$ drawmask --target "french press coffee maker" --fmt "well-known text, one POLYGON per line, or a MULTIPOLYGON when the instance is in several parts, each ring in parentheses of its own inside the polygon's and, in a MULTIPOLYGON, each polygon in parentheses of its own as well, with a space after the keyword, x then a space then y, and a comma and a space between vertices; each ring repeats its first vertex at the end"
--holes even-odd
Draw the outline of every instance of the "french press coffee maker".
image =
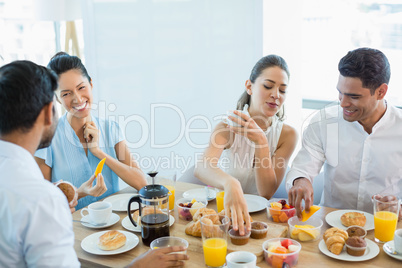
POLYGON ((128 203, 128 216, 133 225, 137 227, 138 223, 133 220, 130 210, 131 203, 137 202, 139 206, 139 213, 141 224, 141 234, 143 243, 147 246, 155 239, 165 236, 169 236, 169 203, 168 205, 169 197, 169 190, 165 187, 154 183, 154 178, 158 172, 152 172, 147 174, 152 177, 152 184, 146 186, 139 190, 139 195, 133 196, 128 203))

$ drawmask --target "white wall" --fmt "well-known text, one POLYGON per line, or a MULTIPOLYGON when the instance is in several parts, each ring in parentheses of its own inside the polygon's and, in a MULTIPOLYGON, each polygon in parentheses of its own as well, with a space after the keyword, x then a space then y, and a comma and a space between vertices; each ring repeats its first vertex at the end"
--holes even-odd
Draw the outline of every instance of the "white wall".
POLYGON ((93 79, 95 102, 99 102, 100 116, 115 117, 124 130, 132 152, 138 153, 140 162, 145 170, 153 169, 146 160, 150 157, 160 163, 158 170, 170 168, 183 171, 189 163, 193 164, 195 154, 204 150, 213 127, 218 122, 212 119, 230 109, 234 109, 238 98, 244 89, 244 83, 256 61, 263 56, 262 33, 262 0, 180 0, 145 0, 131 1, 85 0, 83 9, 86 65, 93 79), (172 107, 156 109, 152 117, 151 105, 168 102, 172 107), (201 127, 205 130, 185 136, 185 130, 201 127), (165 148, 160 148, 152 143, 151 137, 157 145, 175 143, 165 148), (176 162, 181 158, 186 164, 176 162))

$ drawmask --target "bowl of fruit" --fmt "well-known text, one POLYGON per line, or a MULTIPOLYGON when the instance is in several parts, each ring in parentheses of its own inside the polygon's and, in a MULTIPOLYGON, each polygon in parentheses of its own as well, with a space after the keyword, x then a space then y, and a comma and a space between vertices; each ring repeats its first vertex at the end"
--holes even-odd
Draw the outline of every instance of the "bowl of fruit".
POLYGON ((323 222, 320 218, 312 216, 306 221, 300 221, 296 215, 288 220, 289 230, 289 235, 291 238, 302 242, 315 241, 321 237, 321 231, 323 223, 323 222))
POLYGON ((192 221, 193 220, 193 216, 200 208, 204 208, 206 207, 208 203, 206 199, 201 200, 182 198, 183 199, 179 199, 176 203, 178 210, 178 214, 180 219, 188 221, 192 221))
POLYGON ((268 201, 267 206, 267 216, 272 219, 272 221, 279 223, 287 223, 288 219, 296 215, 296 209, 292 206, 289 205, 287 199, 272 199, 268 201))
POLYGON ((278 268, 282 268, 285 263, 289 266, 285 267, 292 267, 296 266, 301 248, 301 244, 293 239, 283 238, 276 238, 267 240, 263 243, 262 247, 264 251, 264 256, 265 260, 271 267, 278 268))

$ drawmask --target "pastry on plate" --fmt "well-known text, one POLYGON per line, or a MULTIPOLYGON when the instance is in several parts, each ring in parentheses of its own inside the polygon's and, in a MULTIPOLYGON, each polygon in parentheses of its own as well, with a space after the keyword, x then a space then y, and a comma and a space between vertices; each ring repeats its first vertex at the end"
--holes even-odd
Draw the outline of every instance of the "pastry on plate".
POLYGON ((341 217, 341 222, 344 226, 348 227, 354 225, 360 226, 363 227, 366 223, 366 218, 364 214, 363 213, 355 212, 346 212, 348 213, 344 213, 341 217))
POLYGON ((126 241, 126 236, 122 233, 118 231, 114 230, 105 233, 101 236, 99 237, 98 246, 101 249, 107 251, 115 250, 125 245, 126 241))

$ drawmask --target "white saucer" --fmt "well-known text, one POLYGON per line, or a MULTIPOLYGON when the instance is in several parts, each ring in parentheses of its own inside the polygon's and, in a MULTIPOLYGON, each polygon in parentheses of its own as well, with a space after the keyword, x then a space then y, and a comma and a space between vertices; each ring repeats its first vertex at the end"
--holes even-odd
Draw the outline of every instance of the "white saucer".
POLYGON ((363 261, 371 259, 377 256, 380 252, 379 248, 377 244, 371 240, 367 239, 365 239, 367 243, 367 248, 363 256, 354 256, 350 255, 347 253, 345 247, 339 255, 337 255, 333 253, 328 250, 324 240, 321 240, 319 244, 319 248, 322 253, 326 255, 335 259, 352 262, 363 261))
POLYGON ((89 253, 97 255, 113 255, 118 254, 129 251, 130 250, 137 246, 139 242, 139 238, 134 234, 130 232, 124 231, 118 231, 122 233, 126 236, 126 244, 122 247, 115 250, 107 251, 101 250, 97 245, 100 236, 104 234, 104 233, 108 231, 102 231, 90 235, 83 239, 81 243, 81 246, 83 250, 89 253))
MULTIPOLYGON (((130 231, 137 232, 141 232, 141 225, 140 227, 137 223, 137 227, 134 226, 128 217, 127 215, 122 221, 122 226, 126 229, 130 231)), ((172 226, 174 224, 175 220, 175 218, 171 215, 169 215, 169 226, 172 226)))
MULTIPOLYGON (((119 194, 110 196, 104 199, 104 201, 110 202, 112 205, 112 210, 115 211, 123 212, 127 212, 128 204, 129 200, 134 196, 138 194, 132 193, 134 194, 119 194)), ((138 203, 132 203, 130 208, 133 210, 138 209, 138 203)))
MULTIPOLYGON (((93 225, 89 223, 84 223, 82 222, 80 223, 86 227, 96 229, 100 229, 109 227, 115 224, 120 220, 120 216, 114 213, 112 213, 110 218, 106 225, 98 226, 93 225)), ((81 221, 83 221, 90 222, 89 215, 87 215, 82 218, 81 217, 81 221)))
POLYGON ((248 208, 248 212, 251 213, 260 211, 266 209, 266 207, 268 200, 260 196, 256 195, 248 194, 244 194, 244 197, 246 200, 248 208))
MULTIPOLYGON (((198 188, 189 190, 183 193, 183 198, 193 199, 194 197, 196 200, 201 199, 205 199, 207 196, 207 191, 205 190, 205 186, 204 188, 198 188)), ((216 198, 216 194, 220 191, 218 189, 209 187, 208 193, 209 191, 208 200, 209 201, 210 201, 216 198)))
POLYGON ((395 250, 394 245, 394 241, 388 241, 390 242, 386 242, 383 246, 383 251, 388 255, 391 257, 396 258, 394 259, 402 260, 402 254, 394 255, 389 252, 386 247, 387 244, 389 248, 394 251, 395 250))
POLYGON ((362 213, 364 214, 366 218, 366 222, 365 226, 362 227, 368 231, 369 230, 373 230, 374 228, 374 215, 363 211, 353 210, 338 210, 327 214, 325 218, 326 221, 329 225, 345 230, 349 227, 346 227, 342 224, 340 219, 343 214, 349 212, 357 212, 362 213))

